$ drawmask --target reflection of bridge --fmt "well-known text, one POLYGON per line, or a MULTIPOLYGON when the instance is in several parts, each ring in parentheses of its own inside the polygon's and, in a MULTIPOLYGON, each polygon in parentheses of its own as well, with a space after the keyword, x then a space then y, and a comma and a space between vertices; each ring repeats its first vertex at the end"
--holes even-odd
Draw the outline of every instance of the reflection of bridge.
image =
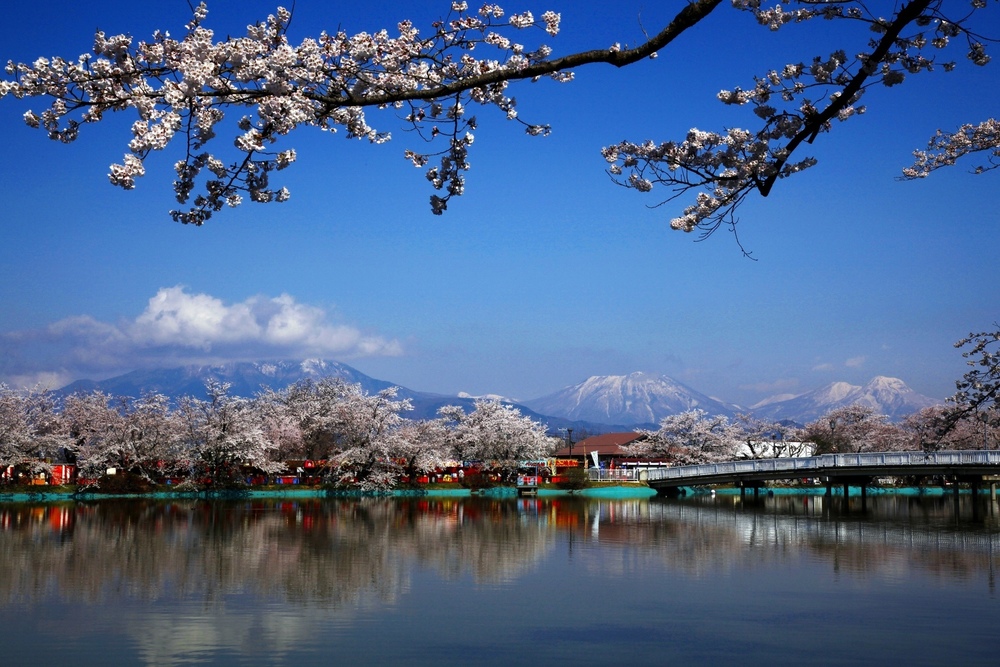
POLYGON ((734 484, 743 489, 752 488, 755 492, 769 480, 808 478, 821 478, 827 485, 828 494, 833 485, 843 485, 846 493, 849 486, 860 486, 863 496, 874 478, 899 476, 922 477, 941 476, 955 483, 956 493, 959 483, 968 483, 975 492, 982 484, 989 483, 991 496, 996 497, 996 482, 1000 480, 1000 451, 949 451, 945 452, 904 452, 833 454, 809 457, 749 460, 697 465, 650 469, 646 475, 649 485, 663 495, 676 495, 683 486, 734 484))
MULTIPOLYGON (((994 554, 1000 553, 1000 533, 995 530, 997 519, 995 513, 987 526, 994 529, 983 530, 966 527, 941 530, 934 525, 922 524, 908 514, 903 520, 890 520, 890 515, 896 519, 900 516, 891 512, 877 514, 869 521, 848 520, 844 514, 831 513, 823 498, 815 497, 803 510, 801 504, 796 512, 789 513, 777 507, 764 511, 741 512, 727 506, 680 503, 648 503, 649 515, 636 523, 652 526, 670 523, 694 526, 699 530, 716 529, 731 531, 747 547, 773 545, 837 545, 852 544, 874 548, 881 546, 911 550, 930 560, 933 554, 949 553, 949 557, 940 562, 952 562, 961 555, 979 555, 988 557, 987 565, 992 569, 994 554)), ((967 572, 958 567, 955 573, 961 576, 967 572)), ((944 521, 947 511, 934 518, 944 521)))

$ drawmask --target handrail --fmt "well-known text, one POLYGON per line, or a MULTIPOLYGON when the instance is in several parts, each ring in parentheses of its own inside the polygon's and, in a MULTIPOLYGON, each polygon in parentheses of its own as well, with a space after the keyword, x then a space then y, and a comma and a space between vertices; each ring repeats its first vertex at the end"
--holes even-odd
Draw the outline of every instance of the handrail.
POLYGON ((619 468, 615 469, 595 468, 591 468, 587 470, 590 481, 634 481, 638 479, 638 470, 631 468, 619 468))
POLYGON ((742 474, 769 473, 791 471, 812 471, 821 472, 826 469, 874 468, 879 467, 911 467, 917 470, 922 467, 959 466, 981 465, 1000 466, 1000 451, 966 450, 962 451, 915 452, 843 453, 806 457, 795 457, 733 461, 706 464, 649 469, 647 479, 651 481, 742 474))

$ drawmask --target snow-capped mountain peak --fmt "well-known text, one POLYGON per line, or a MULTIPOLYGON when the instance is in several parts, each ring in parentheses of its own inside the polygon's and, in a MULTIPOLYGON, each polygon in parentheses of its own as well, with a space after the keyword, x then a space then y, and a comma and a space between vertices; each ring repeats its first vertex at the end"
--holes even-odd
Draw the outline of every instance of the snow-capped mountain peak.
POLYGON ((613 423, 630 425, 655 424, 665 416, 693 409, 701 409, 711 414, 733 414, 733 407, 698 392, 665 375, 655 375, 642 372, 634 372, 626 375, 593 376, 576 385, 571 386, 549 395, 523 403, 535 411, 564 418, 602 423, 613 423))

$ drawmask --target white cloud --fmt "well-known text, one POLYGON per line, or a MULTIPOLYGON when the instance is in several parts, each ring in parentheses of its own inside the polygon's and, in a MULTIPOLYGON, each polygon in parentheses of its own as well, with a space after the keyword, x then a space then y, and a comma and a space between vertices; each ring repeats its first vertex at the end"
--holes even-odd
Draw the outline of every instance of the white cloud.
POLYGON ((845 366, 849 368, 857 368, 863 366, 867 358, 866 356, 859 356, 845 360, 845 366))
POLYGON ((260 327, 253 316, 250 307, 253 299, 227 307, 221 300, 206 294, 189 294, 180 286, 169 288, 162 288, 149 301, 146 309, 129 328, 130 337, 138 344, 161 345, 175 345, 209 350, 214 344, 261 339, 260 327))
POLYGON ((402 345, 397 340, 366 332, 350 324, 332 322, 331 314, 322 308, 297 302, 292 295, 282 294, 276 297, 254 296, 238 303, 227 303, 209 294, 188 292, 183 286, 161 288, 149 301, 145 309, 136 318, 114 324, 100 321, 88 315, 79 315, 60 320, 39 331, 17 331, 1 334, 9 351, 0 364, 0 377, 25 381, 36 378, 51 382, 87 376, 95 379, 137 368, 271 358, 333 357, 339 359, 379 356, 396 356, 402 354, 402 345))
POLYGON ((13 375, 3 378, 3 383, 14 388, 20 388, 57 389, 64 386, 76 378, 64 372, 40 371, 39 372, 16 375, 13 375))

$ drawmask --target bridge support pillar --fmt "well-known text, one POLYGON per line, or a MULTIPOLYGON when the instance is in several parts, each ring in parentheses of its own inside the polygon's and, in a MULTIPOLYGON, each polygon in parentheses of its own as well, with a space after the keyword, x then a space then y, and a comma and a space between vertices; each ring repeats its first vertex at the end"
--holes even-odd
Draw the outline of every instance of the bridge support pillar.
POLYGON ((974 521, 979 519, 979 505, 978 500, 980 481, 977 477, 977 479, 970 480, 970 486, 972 497, 972 508, 974 521))
POLYGON ((826 482, 826 487, 825 496, 827 497, 831 497, 832 495, 832 483, 833 482, 828 479, 826 482))
POLYGON ((850 485, 847 481, 843 485, 843 494, 846 502, 849 496, 849 491, 850 485))
POLYGON ((990 482, 990 500, 995 502, 997 499, 996 486, 996 482, 990 482))

